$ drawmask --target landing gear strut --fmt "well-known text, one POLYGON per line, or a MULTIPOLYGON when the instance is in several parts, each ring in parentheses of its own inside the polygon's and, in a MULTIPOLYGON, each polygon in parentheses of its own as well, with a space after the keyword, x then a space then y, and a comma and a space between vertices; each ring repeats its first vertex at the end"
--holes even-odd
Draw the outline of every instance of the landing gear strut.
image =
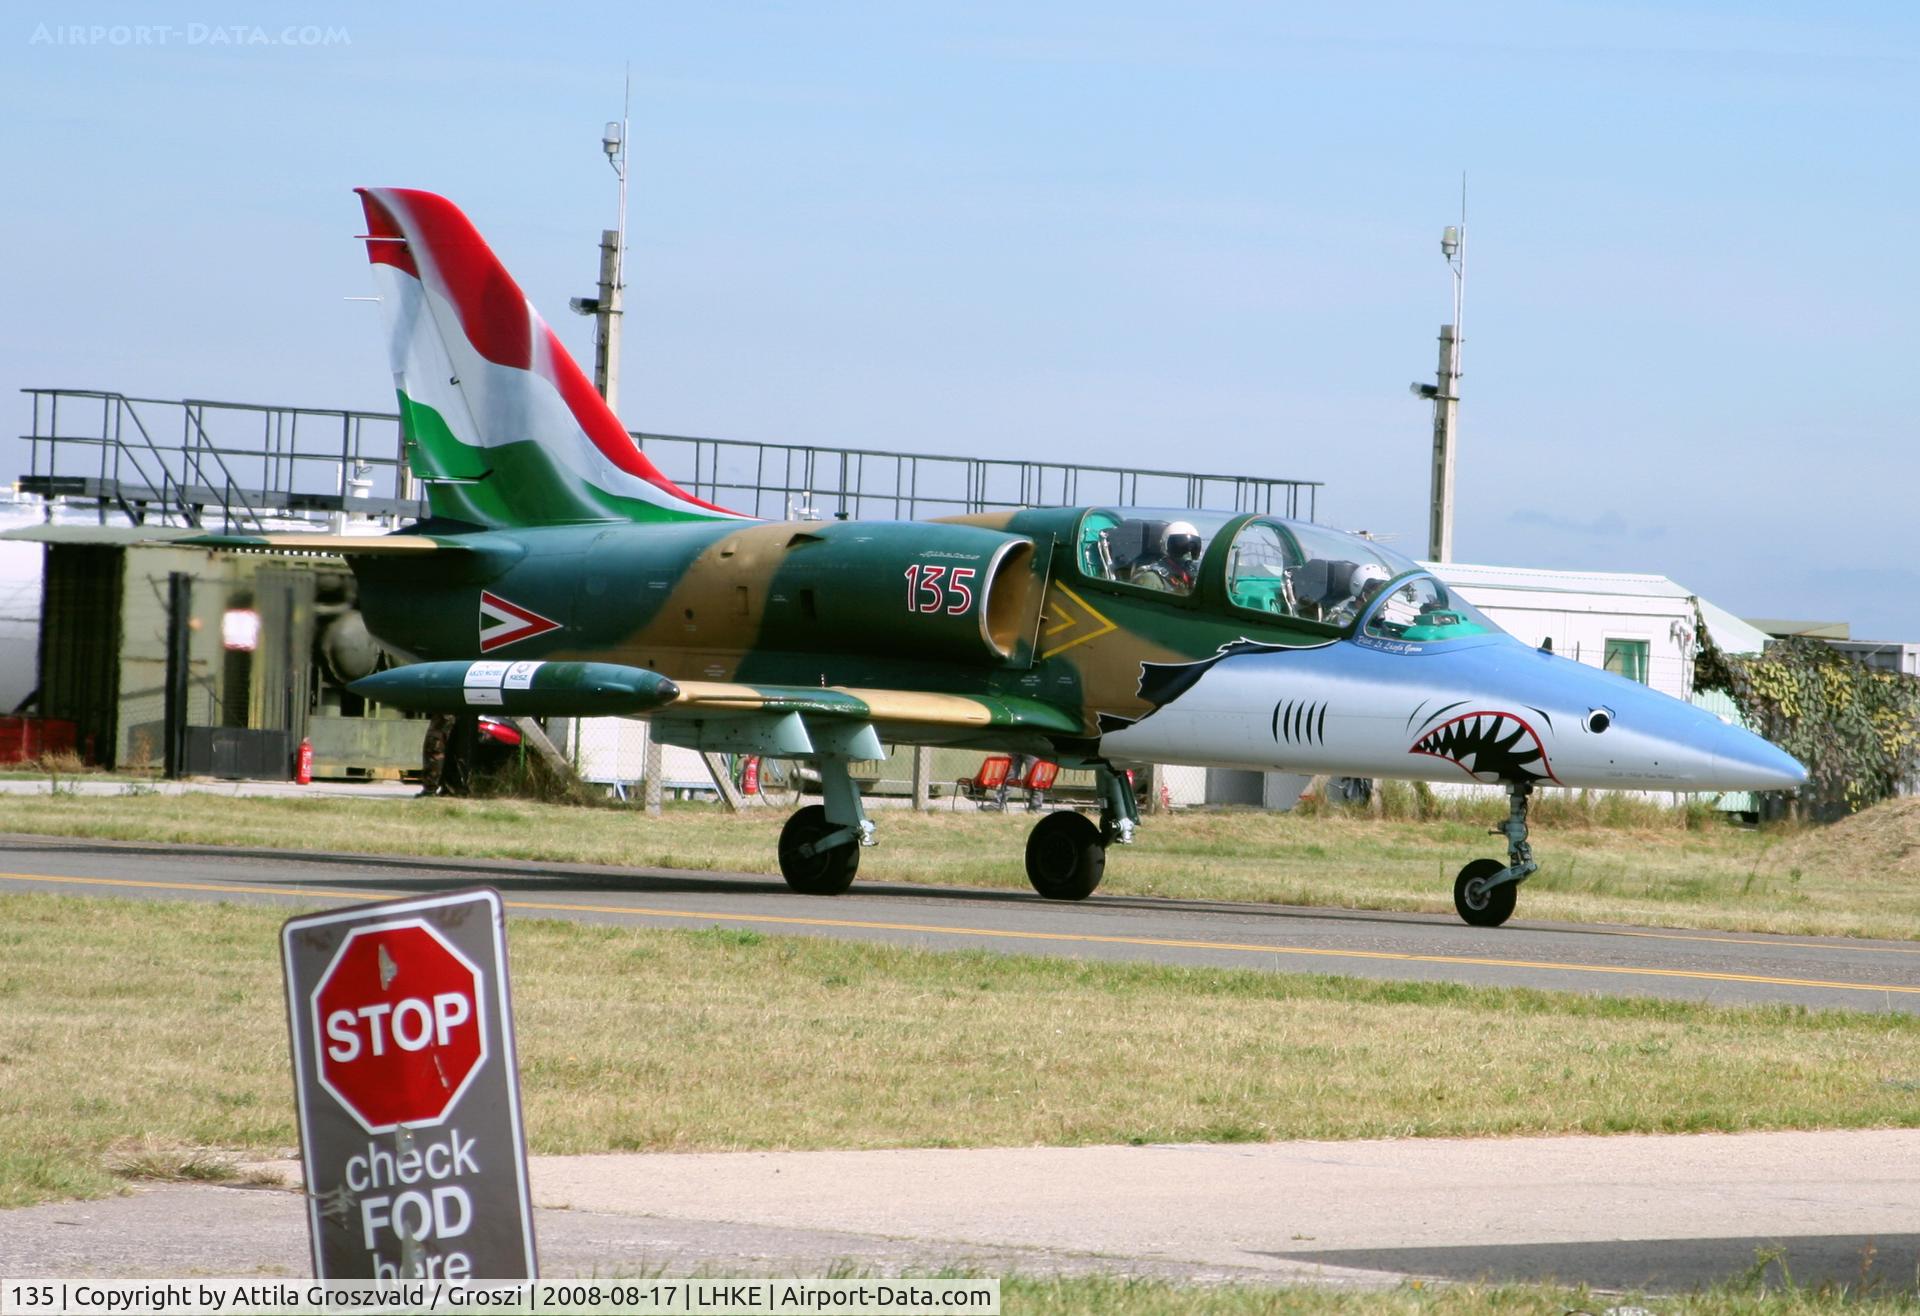
POLYGON ((1139 822, 1139 812, 1130 777, 1124 772, 1117 772, 1107 765, 1096 765, 1096 785, 1101 795, 1102 803, 1099 825, 1102 844, 1132 844, 1134 830, 1139 822))
POLYGON ((1509 862, 1504 866, 1494 859, 1478 859, 1464 866, 1455 881, 1454 896, 1457 912, 1466 923, 1479 927, 1499 927, 1511 917, 1517 901, 1517 885, 1538 870, 1528 839, 1527 809, 1532 783, 1510 783, 1508 788, 1510 804, 1509 818, 1492 832, 1507 837, 1509 862))
POLYGON ((1104 765, 1096 765, 1096 782, 1103 802, 1098 824, 1077 812, 1065 811, 1048 814, 1031 831, 1026 850, 1026 864, 1030 882, 1041 896, 1055 900, 1082 900, 1090 896, 1101 883, 1108 844, 1130 844, 1139 815, 1128 778, 1104 765))
POLYGON ((837 895, 846 892, 857 875, 861 847, 874 845, 874 824, 865 816, 857 785, 852 781, 846 757, 824 754, 818 759, 825 804, 807 806, 795 812, 783 827, 778 848, 781 872, 790 888, 802 894, 837 895))

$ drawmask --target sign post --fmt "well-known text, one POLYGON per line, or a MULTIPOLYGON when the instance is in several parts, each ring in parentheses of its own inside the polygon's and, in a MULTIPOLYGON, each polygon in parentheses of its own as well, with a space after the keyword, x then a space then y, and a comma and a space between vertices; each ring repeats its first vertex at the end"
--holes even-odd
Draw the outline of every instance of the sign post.
POLYGON ((282 945, 314 1271, 319 1279, 517 1279, 537 1274, 507 975, 503 909, 497 891, 472 888, 447 895, 370 904, 293 918, 283 926, 282 945))

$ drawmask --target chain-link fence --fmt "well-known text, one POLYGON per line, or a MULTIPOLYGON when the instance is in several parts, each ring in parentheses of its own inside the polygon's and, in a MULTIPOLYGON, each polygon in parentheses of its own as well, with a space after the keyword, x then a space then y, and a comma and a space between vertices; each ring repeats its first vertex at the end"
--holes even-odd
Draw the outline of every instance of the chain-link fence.
MULTIPOLYGON (((975 750, 936 749, 929 751, 925 784, 933 807, 951 809, 1019 807, 1035 792, 1052 804, 1098 804, 1095 772, 1084 768, 1062 768, 1038 760, 975 750)), ((1307 779, 1295 775, 1168 765, 1151 765, 1134 768, 1135 785, 1142 811, 1230 805, 1284 809, 1292 807, 1307 779)), ((649 731, 647 723, 617 718, 594 718, 575 721, 569 752, 583 781, 624 797, 636 794, 644 782, 649 731)), ((821 790, 817 771, 803 760, 731 756, 719 759, 747 802, 777 808, 791 807, 821 790)), ((854 764, 851 773, 870 802, 912 800, 916 748, 894 745, 885 759, 854 764)), ((661 752, 661 788, 667 797, 709 797, 719 794, 708 766, 699 752, 668 745, 661 752)))

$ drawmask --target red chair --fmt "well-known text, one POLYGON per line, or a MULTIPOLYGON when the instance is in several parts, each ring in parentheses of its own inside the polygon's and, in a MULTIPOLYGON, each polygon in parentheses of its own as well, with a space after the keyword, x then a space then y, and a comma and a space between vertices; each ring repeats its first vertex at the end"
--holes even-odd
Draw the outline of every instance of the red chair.
POLYGON ((956 807, 958 799, 963 796, 979 801, 989 801, 995 798, 1006 781, 1011 768, 1010 755, 992 755, 984 759, 975 777, 956 779, 953 800, 956 807))
POLYGON ((996 755, 985 758, 977 775, 970 784, 974 791, 980 792, 997 791, 1006 780, 1011 768, 1011 757, 1004 755, 996 755))
POLYGON ((1035 762, 1027 775, 1024 785, 1029 792, 1044 792, 1052 788, 1060 768, 1057 763, 1042 760, 1035 762))

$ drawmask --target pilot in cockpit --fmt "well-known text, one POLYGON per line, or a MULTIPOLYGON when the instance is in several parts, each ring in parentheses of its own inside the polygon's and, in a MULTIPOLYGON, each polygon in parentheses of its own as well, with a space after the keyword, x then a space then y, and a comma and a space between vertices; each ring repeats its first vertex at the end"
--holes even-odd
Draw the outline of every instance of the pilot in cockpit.
POLYGON ((1127 579, 1132 584, 1166 592, 1185 594, 1192 592, 1203 541, 1196 527, 1185 521, 1178 520, 1170 523, 1147 523, 1148 531, 1143 551, 1130 567, 1127 579))
POLYGON ((1376 563, 1358 563, 1353 569, 1348 581, 1346 597, 1334 604, 1326 614, 1325 620, 1334 625, 1348 625, 1364 611, 1387 583, 1390 577, 1386 568, 1376 563))
POLYGON ((1379 563, 1313 558, 1297 567, 1289 568, 1287 574, 1299 615, 1331 625, 1343 626, 1351 623, 1377 595, 1391 576, 1379 563))

